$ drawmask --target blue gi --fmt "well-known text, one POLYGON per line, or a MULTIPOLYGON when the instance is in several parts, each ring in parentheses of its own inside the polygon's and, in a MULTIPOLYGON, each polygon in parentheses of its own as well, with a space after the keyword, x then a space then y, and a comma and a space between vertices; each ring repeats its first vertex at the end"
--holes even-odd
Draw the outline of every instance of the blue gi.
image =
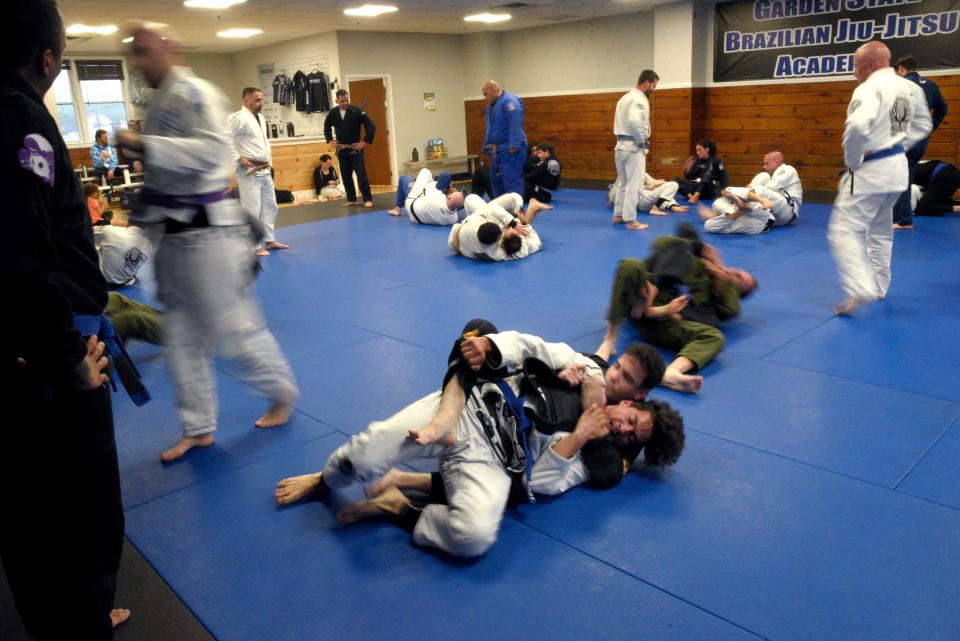
POLYGON ((510 192, 524 194, 523 168, 527 153, 527 138, 523 129, 524 111, 523 102, 515 96, 505 91, 486 109, 486 132, 483 144, 485 153, 490 157, 491 174, 494 198, 510 192))

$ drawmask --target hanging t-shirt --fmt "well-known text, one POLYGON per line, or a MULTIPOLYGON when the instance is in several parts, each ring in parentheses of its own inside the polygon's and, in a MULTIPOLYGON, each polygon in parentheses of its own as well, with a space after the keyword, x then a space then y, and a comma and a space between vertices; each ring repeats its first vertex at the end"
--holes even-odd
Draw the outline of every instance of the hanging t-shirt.
POLYGON ((312 111, 317 112, 326 112, 330 110, 330 106, 328 84, 327 76, 319 70, 315 70, 307 76, 309 84, 309 91, 310 91, 312 111))
POLYGON ((301 112, 307 112, 312 111, 311 106, 311 97, 309 89, 309 83, 306 75, 301 71, 297 71, 293 77, 293 81, 294 95, 296 107, 296 111, 301 112))
POLYGON ((273 102, 280 105, 288 105, 290 102, 290 88, 291 84, 289 78, 284 74, 279 74, 274 79, 272 84, 273 92, 273 102))

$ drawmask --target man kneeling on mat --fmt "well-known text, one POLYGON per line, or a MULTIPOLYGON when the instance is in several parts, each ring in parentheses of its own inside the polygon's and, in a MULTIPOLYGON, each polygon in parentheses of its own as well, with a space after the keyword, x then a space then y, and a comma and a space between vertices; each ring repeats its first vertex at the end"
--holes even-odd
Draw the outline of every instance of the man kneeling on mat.
MULTIPOLYGON (((452 353, 443 389, 421 399, 385 421, 373 423, 332 454, 322 472, 280 480, 275 493, 278 504, 286 505, 320 490, 373 481, 399 463, 418 458, 438 458, 446 504, 415 505, 400 494, 400 501, 381 501, 382 513, 390 513, 413 533, 414 543, 437 548, 457 556, 476 556, 485 553, 495 541, 512 488, 532 498, 533 493, 558 494, 587 481, 608 487, 618 483, 642 449, 648 461, 661 465, 674 464, 683 449, 683 419, 666 404, 641 402, 660 379, 664 366, 659 354, 647 346, 632 346, 608 369, 600 360, 577 353, 569 346, 514 332, 497 333, 487 321, 471 321, 452 353), (507 375, 508 370, 523 365, 523 372, 507 375)), ((348 508, 339 514, 343 521, 356 520, 357 512, 348 508)))
POLYGON ((740 313, 740 301, 757 288, 757 279, 745 270, 724 266, 717 250, 700 240, 690 224, 682 224, 676 236, 661 237, 655 241, 653 253, 644 261, 634 258, 621 259, 616 271, 607 318, 607 332, 597 354, 608 360, 614 353, 621 323, 628 318, 645 340, 653 345, 678 352, 677 358, 666 368, 661 385, 683 392, 698 392, 703 386, 703 376, 688 374, 695 369, 700 370, 723 349, 725 339, 718 327, 720 321, 734 317, 740 313))

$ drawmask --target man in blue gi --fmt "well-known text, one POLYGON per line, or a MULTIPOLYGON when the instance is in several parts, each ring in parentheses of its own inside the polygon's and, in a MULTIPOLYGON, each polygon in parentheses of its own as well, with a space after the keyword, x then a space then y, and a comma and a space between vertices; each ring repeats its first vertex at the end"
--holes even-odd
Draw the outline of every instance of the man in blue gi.
POLYGON ((524 111, 523 102, 515 96, 503 90, 495 80, 488 80, 482 87, 482 92, 488 105, 486 109, 486 131, 483 143, 484 152, 489 158, 494 198, 509 192, 524 193, 523 168, 527 153, 527 138, 523 129, 524 111))

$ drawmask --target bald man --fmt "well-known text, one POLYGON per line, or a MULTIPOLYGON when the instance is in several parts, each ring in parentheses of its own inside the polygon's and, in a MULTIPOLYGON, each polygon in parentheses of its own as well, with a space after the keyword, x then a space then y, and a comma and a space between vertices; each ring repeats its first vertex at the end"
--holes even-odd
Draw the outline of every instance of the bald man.
POLYGON ((773 227, 790 225, 797 221, 803 197, 803 192, 799 176, 795 168, 785 163, 781 151, 772 151, 763 158, 763 171, 757 174, 745 188, 728 187, 721 192, 721 196, 715 200, 709 208, 701 204, 697 207, 701 218, 705 220, 704 230, 709 233, 732 233, 755 234, 767 231, 773 227))
POLYGON ((890 285, 893 232, 893 207, 898 197, 908 186, 908 170, 905 152, 927 137, 932 130, 932 122, 923 92, 914 82, 898 77, 890 64, 890 51, 882 42, 872 41, 858 48, 854 56, 854 74, 859 83, 848 107, 843 138, 844 159, 847 170, 841 180, 829 222, 827 235, 846 297, 833 311, 838 315, 847 315, 859 307, 884 298, 890 285))
POLYGON ((299 394, 290 366, 268 328, 252 289, 255 263, 248 215, 236 202, 224 196, 230 182, 231 141, 227 127, 226 98, 215 86, 194 76, 188 67, 175 66, 179 56, 173 36, 142 26, 133 31, 132 60, 150 85, 158 89, 142 132, 118 131, 117 138, 123 146, 143 150, 151 165, 130 222, 164 230, 155 261, 159 299, 166 308, 163 327, 166 359, 174 384, 183 433, 176 445, 160 454, 165 463, 179 458, 192 448, 212 446, 217 425, 217 400, 212 358, 215 349, 241 366, 241 377, 270 400, 270 408, 254 424, 266 429, 287 423, 299 394))
POLYGON ((486 129, 483 145, 484 153, 488 156, 494 197, 508 193, 524 194, 523 168, 527 155, 527 139, 524 129, 524 106, 521 99, 503 90, 495 80, 489 80, 483 84, 481 89, 487 104, 485 115, 486 129))

